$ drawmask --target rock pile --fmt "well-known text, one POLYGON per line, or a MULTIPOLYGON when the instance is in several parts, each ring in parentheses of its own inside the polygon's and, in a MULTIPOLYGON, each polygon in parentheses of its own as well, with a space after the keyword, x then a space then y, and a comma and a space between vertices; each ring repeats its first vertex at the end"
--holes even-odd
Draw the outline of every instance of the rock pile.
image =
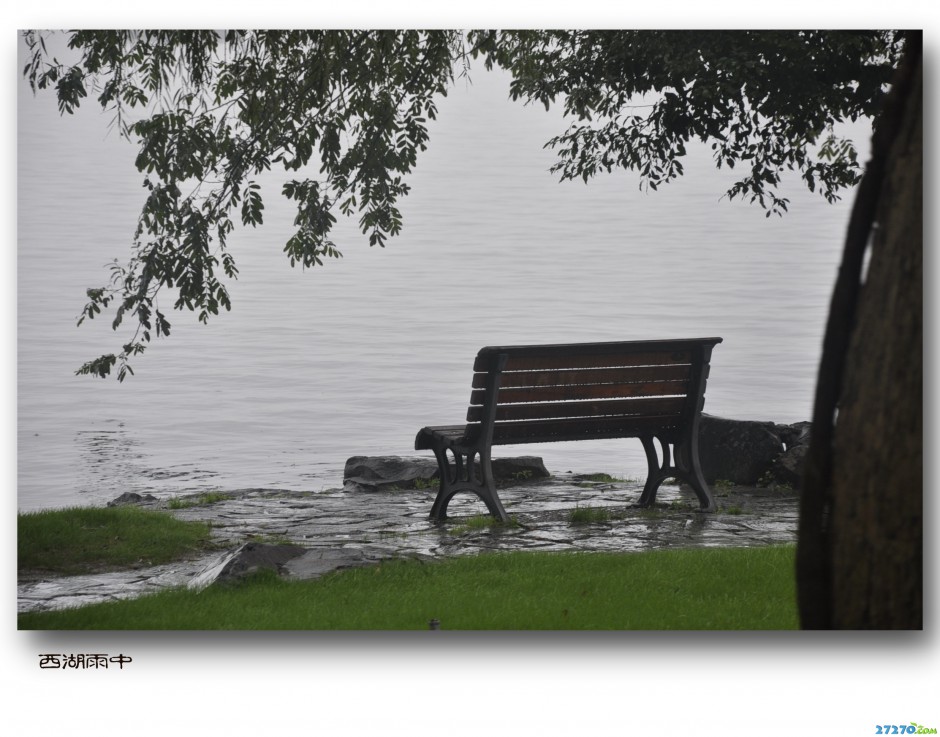
MULTIPOLYGON (((354 456, 347 460, 344 470, 344 487, 366 491, 373 491, 397 489, 410 489, 435 486, 439 473, 436 461, 428 458, 388 456, 354 456)), ((492 466, 497 485, 550 478, 549 473, 540 457, 532 456, 493 459, 492 466)))
POLYGON ((797 489, 801 486, 803 465, 810 438, 810 423, 806 422, 784 425, 768 422, 735 420, 702 414, 700 428, 700 458, 704 476, 709 483, 722 480, 741 485, 758 485, 785 484, 797 489))

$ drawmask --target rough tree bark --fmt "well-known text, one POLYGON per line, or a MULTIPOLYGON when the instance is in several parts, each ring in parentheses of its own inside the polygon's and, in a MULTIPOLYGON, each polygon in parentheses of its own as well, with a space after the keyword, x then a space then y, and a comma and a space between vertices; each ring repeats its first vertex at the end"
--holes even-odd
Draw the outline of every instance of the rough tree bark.
POLYGON ((858 191, 830 313, 817 388, 812 441, 808 456, 801 507, 797 564, 798 594, 803 628, 922 629, 923 466, 922 443, 923 414, 922 285, 923 276, 922 191, 923 170, 921 33, 910 33, 904 61, 876 129, 872 157, 858 191), (863 258, 870 237, 871 255, 864 286, 861 277, 863 258))

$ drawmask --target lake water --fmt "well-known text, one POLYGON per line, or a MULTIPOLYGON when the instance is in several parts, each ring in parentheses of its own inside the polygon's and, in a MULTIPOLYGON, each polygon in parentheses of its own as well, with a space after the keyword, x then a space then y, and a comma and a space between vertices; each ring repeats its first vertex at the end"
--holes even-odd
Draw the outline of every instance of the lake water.
MULTIPOLYGON (((406 227, 385 249, 371 249, 352 221, 338 223, 336 239, 345 257, 309 272, 291 268, 282 251, 294 216, 279 194, 279 177, 266 178, 265 226, 232 234, 231 246, 242 274, 230 287, 234 309, 202 326, 188 313, 172 313, 173 335, 152 345, 125 383, 72 375, 84 361, 119 348, 121 338, 110 331, 110 318, 75 327, 88 287, 105 285, 109 260, 126 260, 143 193, 133 162, 136 148, 107 131, 108 118, 91 108, 61 119, 50 94, 34 99, 25 82, 20 86, 18 119, 18 505, 21 510, 105 502, 125 491, 166 495, 202 490, 258 487, 315 490, 341 485, 344 460, 353 455, 410 455, 420 426, 461 422, 465 412, 473 357, 482 345, 718 336, 705 410, 721 416, 787 422, 809 419, 823 329, 853 193, 834 206, 792 182, 790 214, 767 219, 758 207, 720 199, 735 173, 715 169, 705 148, 690 150, 683 179, 649 195, 638 190, 636 177, 626 172, 579 183, 560 183, 547 171, 555 157, 541 145, 566 127, 559 113, 507 101, 508 76, 478 71, 444 100, 402 208, 406 227)), ((504 454, 541 454, 549 469, 645 476, 643 451, 635 440, 501 448, 504 454)), ((858 125, 851 134, 866 152, 868 129, 858 125)))

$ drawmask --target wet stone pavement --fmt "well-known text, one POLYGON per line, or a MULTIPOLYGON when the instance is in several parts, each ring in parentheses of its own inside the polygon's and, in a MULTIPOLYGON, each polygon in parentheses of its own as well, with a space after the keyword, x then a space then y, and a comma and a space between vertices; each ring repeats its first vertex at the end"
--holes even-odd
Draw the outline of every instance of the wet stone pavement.
MULTIPOLYGON (((713 488, 719 508, 715 514, 699 514, 694 495, 675 486, 662 486, 653 509, 635 508, 642 486, 641 482, 597 482, 569 473, 500 489, 500 496, 515 525, 475 527, 486 507, 472 495, 459 495, 450 502, 448 521, 436 524, 427 517, 436 492, 429 490, 369 491, 342 489, 312 492, 254 489, 233 493, 226 500, 172 510, 179 519, 210 521, 220 550, 197 559, 134 570, 18 582, 18 612, 55 609, 135 596, 173 586, 197 587, 210 581, 236 549, 250 541, 300 544, 306 552, 283 564, 282 574, 295 578, 312 578, 330 571, 395 558, 431 559, 503 550, 584 551, 634 551, 681 547, 754 546, 792 542, 796 539, 798 505, 795 491, 744 487, 713 488), (570 519, 573 511, 580 508, 605 509, 607 520, 577 524, 570 519)), ((167 499, 140 503, 145 508, 168 509, 167 499)))

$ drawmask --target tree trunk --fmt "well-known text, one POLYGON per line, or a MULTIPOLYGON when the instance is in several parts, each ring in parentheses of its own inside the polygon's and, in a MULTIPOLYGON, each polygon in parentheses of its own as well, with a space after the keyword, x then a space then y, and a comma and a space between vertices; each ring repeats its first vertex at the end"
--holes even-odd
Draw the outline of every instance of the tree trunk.
POLYGON ((858 192, 830 314, 817 391, 813 433, 801 503, 797 573, 801 620, 804 628, 922 629, 923 456, 922 451, 922 304, 922 178, 922 69, 919 34, 913 34, 892 95, 877 125, 872 158, 858 192), (862 255, 872 232, 872 250, 866 283, 859 289, 862 255))
POLYGON ((832 479, 831 545, 832 549, 832 626, 838 628, 922 628, 923 461, 922 312, 923 244, 922 221, 922 80, 918 69, 916 86, 905 114, 904 123, 890 155, 874 236, 868 278, 860 294, 856 327, 849 350, 834 441, 832 479))

